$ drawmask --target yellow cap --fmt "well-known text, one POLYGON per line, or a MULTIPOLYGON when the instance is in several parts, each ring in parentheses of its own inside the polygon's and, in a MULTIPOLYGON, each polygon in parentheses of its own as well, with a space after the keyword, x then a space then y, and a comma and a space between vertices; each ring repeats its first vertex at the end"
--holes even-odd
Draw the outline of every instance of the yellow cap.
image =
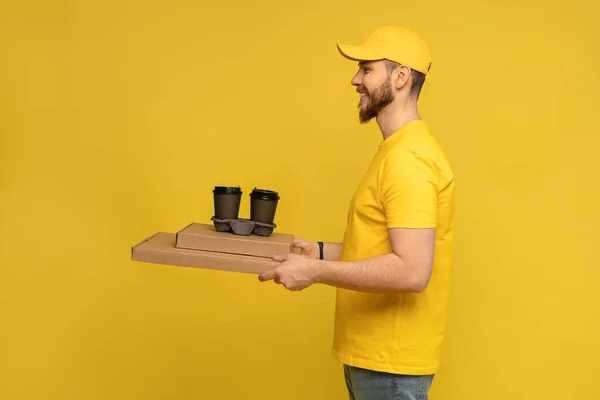
POLYGON ((343 56, 349 59, 359 61, 370 61, 386 59, 392 61, 405 65, 426 75, 431 65, 431 57, 429 49, 426 43, 416 34, 408 28, 393 26, 383 26, 372 32, 363 44, 359 46, 354 45, 338 44, 338 49, 343 56))

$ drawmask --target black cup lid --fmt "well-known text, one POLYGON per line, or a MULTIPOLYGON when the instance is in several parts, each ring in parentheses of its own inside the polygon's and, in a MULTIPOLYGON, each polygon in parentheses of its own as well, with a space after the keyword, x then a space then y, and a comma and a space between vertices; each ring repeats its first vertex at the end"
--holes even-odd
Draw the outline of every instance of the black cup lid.
POLYGON ((278 193, 274 191, 270 190, 260 189, 254 188, 250 195, 251 197, 252 198, 264 200, 278 200, 280 199, 278 193))
POLYGON ((218 194, 241 194, 242 192, 240 187, 224 186, 215 186, 213 193, 218 194))

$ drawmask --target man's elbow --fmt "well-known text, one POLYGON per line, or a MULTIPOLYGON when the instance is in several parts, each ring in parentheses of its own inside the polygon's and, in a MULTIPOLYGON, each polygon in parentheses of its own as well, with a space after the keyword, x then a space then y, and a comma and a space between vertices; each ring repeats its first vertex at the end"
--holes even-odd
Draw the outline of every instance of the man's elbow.
POLYGON ((430 269, 421 267, 422 268, 416 268, 414 273, 410 277, 408 288, 408 291, 415 293, 420 293, 424 292, 427 288, 429 284, 430 278, 430 272, 424 273, 423 270, 427 270, 430 271, 430 269))
POLYGON ((427 289, 430 280, 432 268, 432 262, 422 261, 416 261, 410 262, 404 261, 399 255, 398 257, 402 268, 398 268, 398 272, 402 274, 402 277, 396 280, 397 284, 393 289, 394 291, 414 293, 422 293, 427 289))
POLYGON ((410 291, 414 293, 421 293, 425 291, 429 283, 429 280, 425 278, 416 278, 418 279, 414 279, 414 281, 410 289, 412 289, 410 291))

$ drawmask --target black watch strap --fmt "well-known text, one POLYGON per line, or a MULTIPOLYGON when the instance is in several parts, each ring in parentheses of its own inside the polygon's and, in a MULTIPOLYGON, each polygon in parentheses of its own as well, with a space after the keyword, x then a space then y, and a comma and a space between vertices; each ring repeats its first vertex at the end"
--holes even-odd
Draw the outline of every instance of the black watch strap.
POLYGON ((318 242, 320 255, 319 254, 319 259, 322 260, 324 259, 324 243, 322 242, 318 242))

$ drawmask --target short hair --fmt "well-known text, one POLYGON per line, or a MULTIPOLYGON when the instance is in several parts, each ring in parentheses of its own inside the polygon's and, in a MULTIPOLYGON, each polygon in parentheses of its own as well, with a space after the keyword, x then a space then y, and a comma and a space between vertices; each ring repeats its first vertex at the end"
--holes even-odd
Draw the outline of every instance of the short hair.
MULTIPOLYGON (((416 98, 418 98, 423 86, 425 81, 426 75, 421 72, 411 69, 412 81, 410 91, 410 95, 416 98)), ((388 74, 391 74, 400 64, 396 62, 385 59, 385 63, 388 74)))

